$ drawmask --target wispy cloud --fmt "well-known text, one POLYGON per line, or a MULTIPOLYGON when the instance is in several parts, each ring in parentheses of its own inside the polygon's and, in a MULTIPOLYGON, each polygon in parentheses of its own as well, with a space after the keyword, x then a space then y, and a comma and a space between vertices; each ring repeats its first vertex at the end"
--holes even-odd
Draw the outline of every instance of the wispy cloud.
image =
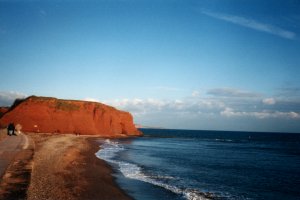
POLYGON ((291 99, 295 98, 299 99, 300 97, 300 87, 296 87, 290 86, 289 87, 285 87, 277 88, 277 91, 276 96, 280 97, 281 98, 285 98, 287 97, 291 99))
POLYGON ((293 40, 296 39, 296 33, 293 32, 288 30, 283 29, 279 27, 273 25, 260 22, 250 19, 239 16, 213 12, 209 11, 202 11, 202 14, 221 20, 245 27, 255 30, 267 33, 278 36, 282 38, 293 40))
MULTIPOLYGON (((176 99, 142 98, 138 98, 128 99, 130 98, 106 100, 102 102, 122 110, 128 111, 133 114, 135 122, 143 125, 158 126, 174 128, 184 128, 230 130, 234 130, 281 131, 284 123, 292 129, 282 131, 288 131, 299 132, 300 126, 294 124, 299 124, 300 116, 300 99, 292 101, 276 97, 269 97, 254 91, 249 91, 241 89, 231 88, 217 88, 209 90, 201 89, 201 96, 199 91, 191 91, 190 95, 176 99)), ((93 100, 89 98, 88 100, 93 100)))
POLYGON ((266 110, 254 112, 239 111, 235 111, 234 109, 227 107, 222 111, 219 113, 223 116, 230 117, 253 117, 261 119, 273 118, 277 118, 294 119, 300 119, 300 114, 293 111, 288 112, 274 111, 270 111, 266 110))
POLYGON ((245 99, 239 99, 239 101, 229 98, 223 99, 225 98, 185 98, 187 99, 170 100, 148 99, 121 99, 110 101, 106 101, 105 103, 116 107, 122 110, 126 110, 132 113, 136 117, 149 116, 153 114, 166 115, 173 116, 174 118, 183 117, 192 117, 201 119, 210 116, 218 117, 235 118, 243 119, 247 118, 264 119, 300 119, 300 114, 298 106, 280 105, 280 107, 270 107, 269 105, 275 105, 275 100, 270 98, 257 100, 245 99))
POLYGON ((215 88, 207 91, 207 94, 210 95, 217 97, 238 97, 242 98, 247 97, 247 98, 256 97, 260 97, 261 95, 257 93, 248 91, 241 90, 233 88, 215 88))
POLYGON ((267 105, 274 105, 276 102, 277 101, 273 98, 266 98, 262 100, 263 103, 267 105))
POLYGON ((200 92, 195 90, 195 91, 192 92, 192 97, 199 97, 200 96, 200 92))
POLYGON ((221 101, 212 99, 188 99, 190 98, 184 99, 168 100, 152 99, 118 99, 110 101, 105 101, 104 103, 114 106, 120 109, 125 110, 132 112, 136 116, 147 115, 153 113, 162 113, 172 115, 180 115, 182 114, 193 115, 201 113, 217 113, 223 109, 224 105, 221 101))
POLYGON ((296 129, 293 129, 293 124, 298 124, 300 119, 300 111, 280 111, 273 108, 266 110, 260 108, 251 110, 247 107, 249 102, 242 102, 247 104, 244 109, 234 105, 227 105, 227 103, 216 99, 203 99, 196 100, 192 98, 196 101, 190 101, 187 99, 168 101, 162 100, 135 99, 131 100, 130 99, 117 101, 115 105, 120 109, 130 111, 134 116, 135 121, 141 124, 153 126, 158 126, 174 128, 212 129, 213 130, 245 130, 250 131, 254 130, 259 131, 288 131, 299 132, 299 125, 296 125, 296 129), (281 124, 287 124, 284 130, 281 129, 283 125, 281 124))

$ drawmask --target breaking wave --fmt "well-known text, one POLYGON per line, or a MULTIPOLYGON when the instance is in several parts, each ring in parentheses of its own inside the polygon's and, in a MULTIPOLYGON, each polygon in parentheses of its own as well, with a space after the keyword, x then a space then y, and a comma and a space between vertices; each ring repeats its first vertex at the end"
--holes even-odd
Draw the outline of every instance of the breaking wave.
POLYGON ((110 163, 116 165, 119 171, 127 178, 133 179, 145 182, 157 186, 161 187, 174 193, 180 195, 189 200, 205 200, 213 198, 213 194, 199 191, 197 189, 187 188, 181 188, 177 186, 166 183, 171 179, 176 179, 176 177, 166 176, 155 176, 147 174, 143 171, 141 166, 131 163, 115 159, 116 155, 120 152, 126 149, 118 142, 107 139, 103 143, 100 150, 96 154, 97 157, 110 163))

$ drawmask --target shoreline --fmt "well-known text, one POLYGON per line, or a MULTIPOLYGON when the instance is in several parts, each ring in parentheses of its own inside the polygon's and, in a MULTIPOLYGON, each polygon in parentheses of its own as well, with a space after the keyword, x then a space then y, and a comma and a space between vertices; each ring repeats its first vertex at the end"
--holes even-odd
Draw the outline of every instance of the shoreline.
POLYGON ((96 157, 95 153, 99 151, 100 147, 100 145, 97 141, 99 138, 87 138, 87 140, 90 145, 90 150, 86 155, 86 160, 88 164, 90 160, 92 164, 93 162, 93 167, 95 170, 96 174, 92 171, 89 171, 89 175, 94 179, 95 174, 96 175, 100 177, 102 178, 98 180, 94 180, 98 183, 96 184, 92 184, 90 185, 96 188, 90 188, 91 193, 96 196, 92 196, 92 198, 88 197, 88 199, 106 199, 111 200, 109 199, 131 200, 132 198, 123 190, 121 188, 116 182, 115 178, 113 175, 114 171, 112 167, 105 161, 96 157), (97 186, 101 185, 101 187, 100 188, 97 186), (98 190, 96 194, 95 190, 98 190), (99 169, 101 168, 102 170, 99 169))
MULTIPOLYGON (((31 143, 30 148, 33 153, 31 160, 28 160, 27 166, 29 166, 30 176, 26 170, 27 175, 23 185, 15 185, 13 180, 9 184, 2 178, 1 183, 7 186, 7 194, 5 199, 11 199, 12 195, 18 194, 20 190, 24 191, 25 186, 26 192, 20 193, 17 199, 39 200, 46 199, 69 199, 73 200, 80 199, 99 199, 108 200, 113 199, 128 200, 133 199, 129 195, 118 186, 113 175, 113 169, 104 161, 96 157, 95 153, 99 150, 100 145, 96 140, 102 137, 88 136, 77 136, 69 134, 61 134, 57 135, 47 134, 26 133, 31 143)), ((16 178, 20 177, 25 171, 21 168, 16 168, 12 164, 6 172, 17 174, 16 178)), ((18 160, 26 159, 21 152, 18 157, 18 160)))

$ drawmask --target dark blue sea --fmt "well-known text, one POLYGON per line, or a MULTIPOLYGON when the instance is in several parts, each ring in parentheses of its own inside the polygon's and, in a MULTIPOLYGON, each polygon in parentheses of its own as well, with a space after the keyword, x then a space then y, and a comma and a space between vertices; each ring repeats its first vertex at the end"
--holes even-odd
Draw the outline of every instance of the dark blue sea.
POLYGON ((132 198, 139 200, 153 200, 164 199, 168 200, 199 199, 245 200, 243 199, 292 200, 300 199, 300 134, 278 133, 235 132, 213 131, 170 130, 161 129, 141 129, 145 137, 127 139, 111 140, 101 140, 101 150, 95 155, 108 162, 115 170, 116 181, 132 198))

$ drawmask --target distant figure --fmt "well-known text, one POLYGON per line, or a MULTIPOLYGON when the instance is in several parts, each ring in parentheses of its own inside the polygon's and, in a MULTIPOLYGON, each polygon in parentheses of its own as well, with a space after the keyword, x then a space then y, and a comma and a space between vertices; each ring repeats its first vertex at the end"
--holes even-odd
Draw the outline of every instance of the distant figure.
POLYGON ((14 133, 15 129, 14 123, 10 123, 7 128, 8 134, 10 136, 16 134, 14 133))
POLYGON ((15 134, 17 135, 21 133, 22 125, 18 124, 15 126, 15 134))

